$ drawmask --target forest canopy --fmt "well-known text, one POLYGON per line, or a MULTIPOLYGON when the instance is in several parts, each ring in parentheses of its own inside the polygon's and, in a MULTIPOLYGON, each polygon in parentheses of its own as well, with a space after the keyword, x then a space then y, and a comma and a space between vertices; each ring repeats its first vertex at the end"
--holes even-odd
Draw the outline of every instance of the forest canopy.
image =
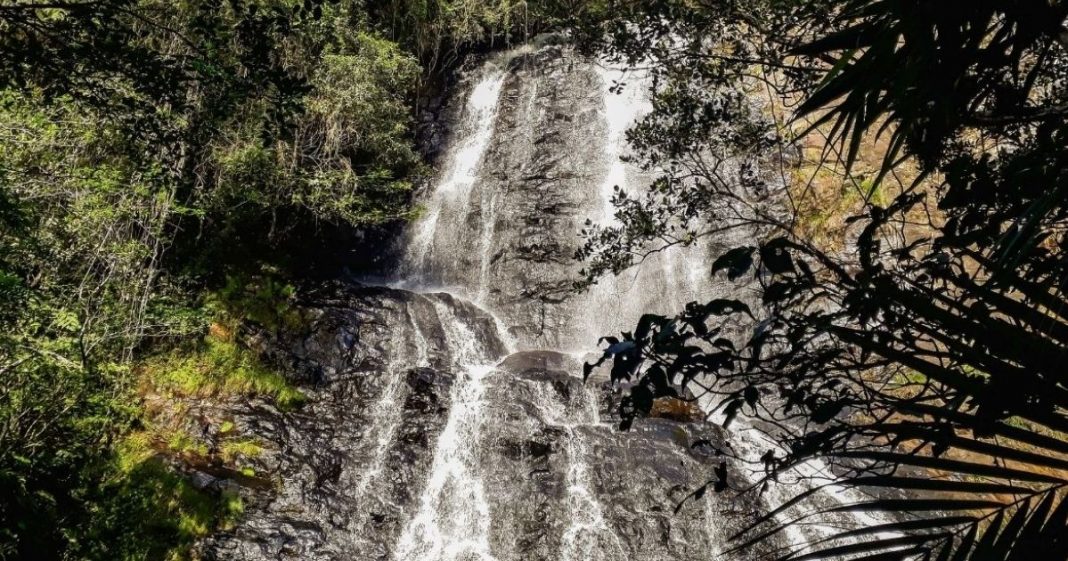
POLYGON ((358 0, 60 0, 0 0, 0 501, 0 559, 133 559, 181 557, 193 540, 241 512, 240 499, 202 494, 169 467, 174 457, 197 454, 143 409, 144 392, 242 392, 262 395, 282 406, 299 405, 300 393, 257 362, 232 333, 248 322, 267 329, 291 318, 286 309, 298 279, 333 272, 341 261, 332 241, 369 239, 417 213, 410 194, 428 169, 417 146, 415 110, 462 52, 522 38, 539 20, 523 2, 365 2, 358 0))

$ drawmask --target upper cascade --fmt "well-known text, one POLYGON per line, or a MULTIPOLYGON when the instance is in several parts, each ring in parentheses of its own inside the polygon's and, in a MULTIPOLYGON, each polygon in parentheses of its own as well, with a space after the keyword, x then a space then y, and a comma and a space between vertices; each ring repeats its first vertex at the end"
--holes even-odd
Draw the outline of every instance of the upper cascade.
POLYGON ((400 286, 446 290, 465 297, 496 314, 521 349, 549 348, 578 353, 594 349, 599 336, 631 328, 643 312, 670 313, 711 293, 706 247, 675 248, 651 255, 635 270, 602 279, 588 291, 574 291, 574 282, 579 279, 579 264, 574 258, 587 219, 606 226, 614 221, 612 201, 616 188, 634 194, 646 189, 653 175, 622 158, 628 154, 626 130, 651 109, 649 76, 639 70, 613 67, 572 53, 567 47, 550 45, 539 48, 528 46, 498 54, 464 77, 461 87, 468 93, 447 111, 449 140, 440 161, 438 178, 424 195, 425 216, 413 223, 404 239, 400 286))

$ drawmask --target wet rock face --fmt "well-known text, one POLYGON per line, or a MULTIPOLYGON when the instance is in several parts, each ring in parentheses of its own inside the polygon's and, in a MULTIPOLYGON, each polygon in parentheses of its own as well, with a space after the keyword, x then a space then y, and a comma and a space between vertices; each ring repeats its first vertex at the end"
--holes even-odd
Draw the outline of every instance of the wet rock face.
MULTIPOLYGON (((657 403, 656 418, 640 419, 626 434, 617 430, 620 393, 595 376, 583 384, 580 355, 595 348, 599 336, 632 327, 644 312, 673 313, 690 300, 703 299, 707 267, 700 252, 688 257, 666 252, 651 257, 638 274, 605 281, 585 295, 571 291, 579 266, 572 260, 583 224, 591 214, 603 219, 615 184, 643 185, 642 171, 620 162, 626 121, 641 111, 641 96, 617 98, 609 90, 618 76, 560 46, 521 48, 485 63, 467 77, 441 112, 449 126, 441 144, 439 183, 424 196, 428 212, 403 239, 402 279, 419 292, 336 283, 302 294, 301 310, 309 325, 302 333, 258 340, 258 348, 304 387, 310 402, 298 412, 281 412, 261 403, 237 404, 227 413, 243 431, 266 441, 269 452, 256 460, 255 470, 271 481, 270 488, 248 488, 246 514, 236 527, 202 543, 204 557, 217 560, 576 561, 694 561, 712 558, 738 524, 747 522, 760 505, 727 492, 679 503, 717 476, 723 464, 724 435, 686 401, 657 403)), ((760 558, 756 552, 734 558, 760 558)))
MULTIPOLYGON (((462 368, 455 360, 457 341, 449 339, 449 320, 490 341, 485 351, 497 365, 487 377, 474 440, 461 443, 476 454, 467 480, 452 483, 481 486, 488 515, 487 546, 497 560, 580 559, 704 560, 726 530, 717 511, 754 508, 726 496, 712 496, 672 513, 681 499, 711 478, 722 459, 716 450, 723 444, 720 429, 708 423, 650 419, 639 421, 629 433, 619 433, 610 409, 616 398, 608 387, 576 378, 576 358, 545 350, 505 355, 489 331, 488 316, 446 295, 421 295, 398 290, 337 285, 311 295, 303 305, 305 316, 313 318, 306 333, 272 342, 274 358, 301 380, 310 402, 297 412, 281 412, 263 403, 232 404, 227 412, 242 433, 258 435, 267 451, 252 464, 270 486, 240 488, 247 500, 246 513, 236 527, 201 544, 206 559, 245 561, 275 559, 339 560, 396 558, 407 527, 426 507, 423 495, 432 477, 438 443, 450 419, 462 368), (699 440, 712 445, 693 447, 699 440)), ((433 508, 449 509, 448 497, 433 508)))
MULTIPOLYGON (((702 502, 684 505, 677 514, 673 511, 686 496, 712 478, 713 469, 722 463, 723 434, 717 426, 703 422, 682 423, 661 419, 643 419, 626 433, 617 430, 618 419, 604 407, 617 401, 608 386, 592 383, 585 386, 572 370, 554 370, 534 363, 565 364, 573 359, 561 355, 547 360, 539 356, 520 367, 511 356, 502 365, 502 374, 509 382, 497 386, 491 422, 497 428, 492 448, 510 452, 493 464, 486 479, 501 486, 492 503, 501 535, 510 537, 515 559, 612 559, 673 560, 706 559, 729 533, 718 511, 729 508, 743 510, 755 506, 729 496, 709 496, 702 502), (710 446, 691 446, 704 441, 710 446)), ((501 540, 501 550, 509 545, 501 540)))
POLYGON ((480 177, 478 213, 469 215, 492 230, 493 240, 490 259, 496 262, 485 281, 489 298, 517 335, 540 346, 557 346, 557 337, 567 321, 565 303, 573 297, 572 282, 577 276, 577 263, 572 259, 578 246, 578 235, 587 216, 581 211, 599 205, 597 185, 606 172, 602 143, 607 128, 603 116, 602 81, 592 64, 561 48, 548 48, 515 58, 504 81, 492 144, 485 156, 480 177))
MULTIPOLYGON (((618 186, 635 194, 651 182, 655 173, 620 159, 629 153, 625 129, 651 107, 647 92, 648 78, 639 73, 612 69, 561 45, 520 48, 494 57, 466 75, 443 115, 448 123, 448 148, 439 155, 440 176, 425 200, 430 212, 401 239, 402 280, 414 285, 446 287, 494 312, 521 349, 594 349, 598 336, 632 328, 643 312, 671 313, 696 298, 708 275, 696 272, 677 250, 649 256, 643 267, 619 278, 604 279, 596 290, 583 294, 574 290, 582 266, 573 258, 584 241, 581 233, 589 219, 604 226, 613 219, 612 199, 618 186), (613 88, 620 83, 630 84, 621 94, 613 88)), ((700 260, 706 248, 691 248, 700 260)))
POLYGON ((387 541, 376 537, 395 535, 404 519, 404 508, 414 500, 426 471, 435 436, 446 419, 452 374, 442 367, 443 335, 434 331, 434 321, 426 321, 428 341, 426 367, 398 361, 394 355, 411 349, 406 337, 415 338, 404 311, 428 312, 426 303, 406 293, 384 290, 334 287, 315 296, 304 307, 305 315, 314 317, 306 334, 268 344, 275 363, 286 365, 310 400, 300 411, 284 413, 262 403, 237 404, 229 413, 242 433, 255 435, 266 444, 266 453, 256 460, 256 472, 270 475, 271 489, 242 489, 248 499, 247 514, 235 529, 214 537, 202 545, 207 559, 374 559, 388 556, 387 541), (394 381, 396 417, 388 448, 377 459, 376 406, 390 385, 394 381), (366 481, 367 468, 380 461, 382 475, 366 481))
POLYGON ((429 220, 432 241, 404 240, 415 247, 414 270, 405 272, 423 284, 459 289, 473 299, 491 300, 495 311, 515 336, 538 346, 553 346, 558 328, 566 322, 558 305, 570 299, 577 266, 573 259, 585 215, 581 209, 599 206, 597 184, 607 169, 602 147, 606 131, 602 98, 603 81, 592 64, 559 45, 493 56, 483 67, 470 70, 443 114, 449 132, 447 145, 454 147, 439 154, 440 182, 446 184, 445 195, 430 201, 436 214, 429 220))

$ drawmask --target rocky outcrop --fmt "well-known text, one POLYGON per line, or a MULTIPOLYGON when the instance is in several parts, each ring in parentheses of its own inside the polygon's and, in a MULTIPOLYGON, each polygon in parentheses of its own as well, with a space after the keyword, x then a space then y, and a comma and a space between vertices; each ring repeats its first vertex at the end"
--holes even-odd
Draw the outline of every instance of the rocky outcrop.
MULTIPOLYGON (((204 558, 235 561, 277 559, 328 560, 391 559, 406 524, 415 516, 439 436, 450 415, 452 390, 457 374, 443 318, 447 315, 493 342, 491 317, 447 295, 421 295, 399 290, 337 284, 305 297, 302 312, 310 320, 307 331, 271 342, 270 355, 300 382, 310 401, 300 410, 286 413, 259 402, 232 403, 224 414, 242 434, 252 434, 265 443, 265 452, 249 464, 271 484, 267 486, 239 486, 247 501, 246 512, 237 526, 200 544, 204 558), (384 401, 398 410, 385 411, 384 401)), ((704 559, 728 531, 719 511, 756 510, 756 505, 719 494, 674 510, 688 494, 714 478, 714 469, 722 464, 722 431, 710 423, 651 418, 638 422, 630 432, 618 432, 613 414, 616 396, 602 380, 582 384, 576 358, 546 350, 505 355, 504 346, 492 342, 490 353, 501 356, 487 382, 480 441, 464 443, 479 450, 480 476, 491 515, 490 544, 498 560, 579 559, 704 559), (618 552, 618 556, 596 557, 602 551, 618 552)))
MULTIPOLYGON (((608 279, 587 294, 571 290, 579 266, 571 259, 580 242, 579 230, 592 213, 606 220, 615 184, 644 182, 643 170, 622 162, 626 126, 645 104, 640 87, 623 99, 608 90, 623 76, 558 45, 527 46, 492 58, 459 82, 458 92, 439 112, 448 121, 429 135, 442 143, 439 181, 425 197, 427 212, 404 239, 400 282, 419 291, 338 283, 302 293, 300 307, 308 329, 258 341, 263 354, 301 383, 310 400, 299 412, 281 412, 261 403, 236 404, 224 414, 267 444, 253 469, 273 482, 270 489, 244 488, 250 503, 238 525, 200 544, 205 558, 232 561, 279 559, 323 560, 472 561, 598 560, 691 561, 709 559, 724 548, 727 537, 759 509, 755 496, 734 496, 747 483, 727 469, 725 435, 686 400, 658 400, 653 415, 621 433, 615 412, 621 395, 599 372, 583 383, 580 356, 595 348, 598 336, 632 326, 643 312, 674 312, 707 284, 701 247, 687 257, 670 251, 654 256, 633 276, 608 279), (717 480, 724 493, 698 492, 717 480)), ((758 558, 755 550, 733 558, 758 558)))
POLYGON ((415 335, 404 313, 411 308, 430 314, 432 307, 409 293, 379 289, 333 286, 310 295, 302 305, 302 315, 310 319, 306 332, 259 343, 273 362, 299 380, 309 402, 297 412, 281 412, 263 403, 235 404, 228 413, 243 434, 252 434, 265 443, 266 452, 256 460, 256 472, 268 474, 274 485, 269 489, 245 489, 247 514, 236 528, 216 536, 202 545, 207 559, 319 559, 386 558, 386 540, 375 536, 394 536, 403 522, 404 508, 411 504, 425 475, 435 437, 446 419, 452 374, 442 367, 444 346, 433 322, 426 322, 427 339, 439 342, 428 344, 428 366, 420 367, 396 360, 395 354, 411 352, 415 335), (393 377, 397 378, 397 426, 382 461, 385 476, 361 486, 361 479, 375 459, 375 406, 393 377))

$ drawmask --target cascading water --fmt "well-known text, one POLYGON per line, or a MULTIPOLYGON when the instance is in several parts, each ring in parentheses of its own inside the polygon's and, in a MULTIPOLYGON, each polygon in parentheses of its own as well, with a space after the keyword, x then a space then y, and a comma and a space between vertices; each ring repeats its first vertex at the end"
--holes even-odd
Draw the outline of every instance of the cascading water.
POLYGON ((486 385, 495 370, 495 364, 500 357, 486 347, 476 334, 455 317, 448 306, 438 303, 437 310, 447 331, 447 341, 455 353, 454 362, 459 372, 450 398, 451 406, 448 420, 438 440, 428 481, 420 499, 419 510, 409 523, 398 543, 395 557, 400 561, 419 561, 427 559, 446 561, 476 560, 489 561, 496 559, 489 547, 490 514, 483 483, 479 475, 480 469, 479 443, 483 429, 486 385))
POLYGON ((402 328, 395 331, 391 342, 395 348, 404 348, 406 334, 414 335, 410 341, 414 347, 412 355, 405 353, 397 353, 391 356, 385 370, 388 378, 387 385, 374 405, 371 415, 372 423, 369 440, 373 442, 372 459, 368 467, 362 474, 356 488, 356 496, 361 498, 376 481, 382 472, 388 451, 395 437, 402 413, 401 402, 403 387, 403 378, 402 373, 406 367, 418 367, 429 366, 429 358, 426 339, 419 324, 415 321, 410 310, 405 307, 404 314, 412 331, 407 333, 402 328))
POLYGON ((592 485, 589 463, 592 459, 589 444, 582 432, 584 427, 598 427, 600 423, 596 399, 587 388, 582 388, 578 398, 578 405, 568 404, 558 408, 559 401, 550 395, 543 396, 544 409, 547 413, 545 422, 562 427, 566 431, 565 450, 568 464, 566 480, 569 521, 563 535, 560 556, 563 561, 597 561, 626 557, 626 552, 604 517, 603 508, 592 485))
MULTIPOLYGON (((414 226, 406 250, 404 287, 442 286, 499 313, 496 323, 517 334, 519 348, 536 348, 548 341, 565 351, 592 350, 597 335, 626 327, 651 308, 667 312, 698 296, 693 261, 702 261, 700 252, 680 260, 676 250, 655 257, 632 278, 608 278, 592 291, 562 300, 540 299, 539 290, 571 280, 576 271, 565 254, 577 241, 578 226, 588 215, 604 225, 614 221, 611 200, 618 189, 632 189, 648 180, 635 166, 623 162, 626 129, 650 109, 647 80, 643 75, 564 58, 556 49, 542 59, 569 74, 581 85, 592 85, 593 94, 574 92, 578 97, 566 98, 568 82, 551 84, 552 76, 530 80, 519 78, 524 73, 538 74, 539 52, 529 49, 500 55, 486 64, 471 87, 439 181, 428 195, 428 216, 414 226), (550 193, 560 199, 553 215, 568 228, 539 232, 553 240, 556 255, 540 254, 541 260, 515 254, 511 239, 497 234, 511 230, 507 222, 519 218, 514 211, 538 194, 522 188, 527 181, 549 182, 554 177, 584 177, 590 180, 583 190, 550 193), (575 136, 594 150, 592 159, 561 163, 560 158, 543 159, 538 147, 554 135, 562 139, 575 136), (532 267, 541 284, 521 299, 501 288, 500 283, 525 274, 532 267), (557 325, 540 324, 540 333, 531 337, 518 322, 531 317, 560 317, 557 325), (560 119, 560 101, 587 103, 568 119, 560 119), (502 96, 513 102, 502 112, 502 96), (616 92, 626 79, 633 83, 616 92)), ((434 463, 418 513, 410 520, 397 548, 396 559, 481 559, 514 558, 514 552, 490 552, 486 524, 485 503, 476 501, 484 488, 470 463, 480 443, 478 417, 484 405, 483 384, 489 373, 482 364, 477 377, 461 374, 448 422, 438 441, 434 463), (467 482, 464 493, 446 489, 449 483, 467 482)), ((585 431, 612 431, 600 423, 596 399, 583 387, 577 405, 546 395, 545 383, 539 383, 536 402, 544 424, 563 431, 565 510, 558 556, 566 560, 620 560, 630 557, 626 546, 606 518, 590 470, 591 449, 585 431)))
MULTIPOLYGON (((673 248, 652 256, 636 271, 603 280, 590 291, 563 299, 536 299, 542 294, 531 290, 525 302, 501 284, 532 272, 522 255, 515 255, 515 239, 498 233, 510 231, 508 221, 526 218, 506 210, 523 208, 523 199, 545 195, 521 187, 532 177, 540 181, 556 177, 586 177, 588 181, 573 193, 551 193, 561 198, 557 219, 570 228, 548 232, 558 246, 556 257, 537 261, 541 283, 552 287, 559 279, 545 278, 545 270, 562 278, 575 273, 559 249, 573 247, 579 222, 587 218, 604 225, 614 222, 612 199, 619 190, 634 194, 651 181, 650 174, 626 162, 626 130, 651 109, 648 77, 641 71, 607 67, 588 61, 568 60, 564 80, 592 86, 593 96, 576 92, 577 110, 559 127, 559 96, 568 89, 546 81, 562 77, 541 71, 554 63, 528 48, 523 51, 508 53, 487 64, 470 95, 461 134, 444 170, 462 170, 462 181, 449 171, 431 193, 431 218, 416 227, 415 242, 407 255, 429 279, 442 281, 503 316, 496 323, 507 325, 510 333, 526 331, 515 322, 547 316, 560 318, 536 336, 519 336, 519 348, 543 348, 546 342, 566 353, 591 349, 597 336, 632 327, 641 313, 678 311, 688 301, 712 298, 715 292, 707 277, 708 253, 700 248, 673 248), (598 147, 594 158, 570 162, 562 154, 543 165, 537 147, 553 134, 572 136, 598 147), (501 96, 509 96, 511 105, 502 110, 501 96), (455 264, 473 261, 461 271, 455 264), (516 310, 535 307, 536 314, 516 310), (594 101, 583 108, 581 101, 594 101)), ((567 459, 566 494, 569 515, 560 540, 561 559, 627 559, 628 552, 603 515, 603 507, 590 480, 584 427, 598 427, 597 408, 580 407, 577 414, 542 395, 539 408, 545 423, 561 428, 565 434, 563 452, 567 459)), ((752 452, 771 443, 749 438, 754 429, 741 429, 737 435, 752 452)), ((827 534, 818 528, 791 532, 794 542, 806 542, 827 534)), ((720 543, 705 543, 708 552, 720 550, 720 543)), ((724 534, 712 531, 709 542, 724 534)), ((843 502, 852 497, 836 497, 843 502)))
MULTIPOLYGON (((633 194, 648 185, 650 174, 625 161, 627 128, 650 108, 647 78, 581 58, 562 45, 530 45, 491 57, 460 83, 461 95, 445 111, 450 134, 441 157, 439 178, 421 198, 426 211, 402 239, 400 272, 391 288, 347 287, 319 310, 316 339, 299 343, 301 356, 328 355, 307 360, 317 382, 310 411, 301 414, 311 428, 316 415, 333 419, 321 433, 301 428, 278 431, 279 471, 285 474, 279 496, 252 510, 244 523, 212 550, 217 559, 366 559, 401 561, 518 561, 560 559, 567 561, 693 561, 710 559, 745 518, 769 507, 750 498, 707 496, 703 504, 673 512, 680 499, 709 480, 719 463, 724 433, 711 423, 689 419, 649 418, 622 434, 615 427, 613 397, 596 374, 586 385, 579 377, 583 355, 595 350, 598 336, 632 328, 643 312, 674 313, 688 301, 710 299, 722 290, 708 278, 709 247, 674 248, 649 257, 639 269, 602 281, 584 294, 571 290, 579 269, 573 258, 586 219, 608 225, 614 218, 610 201, 617 187, 633 194)), ((764 552, 755 549, 736 558, 760 558, 764 552)), ((801 532, 796 539, 813 539, 816 534, 801 532)))

